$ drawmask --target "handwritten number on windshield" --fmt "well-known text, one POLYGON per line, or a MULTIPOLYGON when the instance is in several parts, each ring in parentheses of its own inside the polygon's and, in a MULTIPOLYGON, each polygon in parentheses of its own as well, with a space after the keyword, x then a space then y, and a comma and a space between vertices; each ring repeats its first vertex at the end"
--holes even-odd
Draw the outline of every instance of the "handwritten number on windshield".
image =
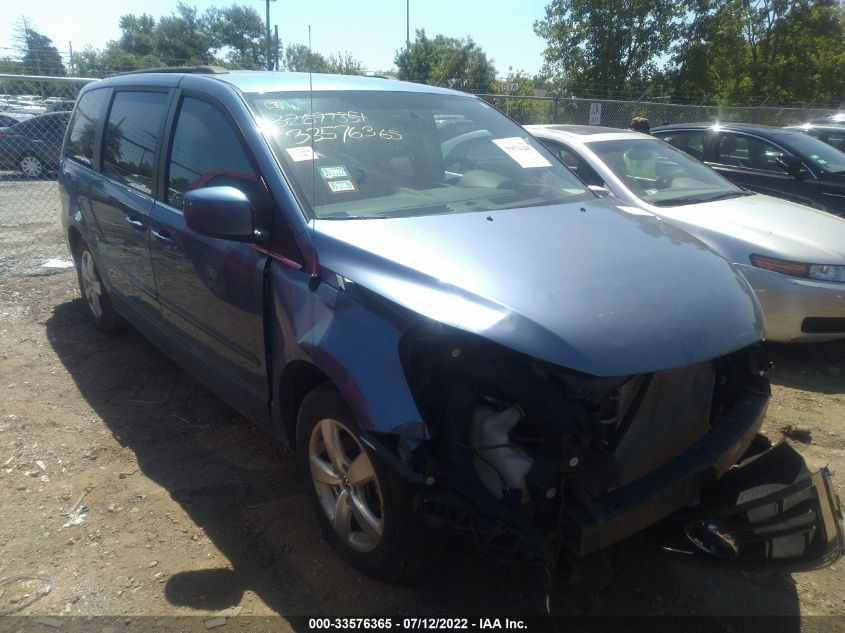
POLYGON ((400 132, 392 129, 381 129, 377 132, 372 126, 366 125, 361 127, 342 124, 338 125, 288 129, 285 136, 292 137, 296 145, 308 144, 313 139, 314 143, 331 140, 341 139, 343 143, 354 140, 377 137, 383 140, 400 140, 404 137, 400 132))

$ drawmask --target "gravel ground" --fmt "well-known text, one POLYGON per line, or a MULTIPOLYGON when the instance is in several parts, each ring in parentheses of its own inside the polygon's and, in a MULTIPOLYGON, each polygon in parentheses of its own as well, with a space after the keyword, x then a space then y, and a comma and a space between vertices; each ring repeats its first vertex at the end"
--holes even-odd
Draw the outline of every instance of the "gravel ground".
MULTIPOLYGON (((412 583, 394 587, 360 576, 340 562, 321 539, 291 455, 210 393, 132 330, 115 336, 102 335, 88 324, 72 270, 41 267, 48 259, 70 259, 56 224, 0 228, 0 578, 29 573, 49 578, 51 591, 21 611, 40 616, 203 616, 234 607, 239 614, 228 626, 250 615, 480 614, 490 616, 542 613, 543 575, 537 568, 493 562, 456 539, 447 542, 444 554, 412 583)), ((615 615, 838 615, 825 621, 824 630, 845 630, 845 564, 793 576, 739 572, 660 552, 644 535, 620 546, 616 569, 593 612, 615 615)), ((837 492, 845 499, 845 376, 845 343, 772 348, 774 395, 764 429, 771 439, 780 439, 782 428, 797 424, 810 429, 811 441, 796 445, 814 468, 827 464, 837 473, 837 492)), ((564 613, 578 602, 579 587, 589 586, 597 568, 587 565, 576 577, 559 578, 551 600, 564 613)), ((33 599, 45 581, 0 585, 0 612, 33 599)))

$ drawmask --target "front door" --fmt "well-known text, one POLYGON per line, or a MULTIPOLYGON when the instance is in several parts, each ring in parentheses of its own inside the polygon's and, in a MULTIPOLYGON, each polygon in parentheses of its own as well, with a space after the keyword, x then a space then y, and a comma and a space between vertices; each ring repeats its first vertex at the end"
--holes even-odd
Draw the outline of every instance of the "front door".
POLYGON ((712 162, 710 166, 719 173, 730 180, 750 190, 810 206, 819 206, 813 199, 818 193, 814 176, 808 172, 804 177, 796 177, 787 173, 778 165, 777 160, 784 150, 765 140, 747 135, 730 132, 721 132, 714 140, 712 162))
POLYGON ((182 200, 187 191, 214 186, 233 186, 245 192, 251 200, 258 227, 270 211, 270 196, 247 154, 239 133, 217 105, 193 96, 184 96, 178 107, 167 160, 163 191, 152 210, 151 241, 152 265, 163 319, 174 343, 173 351, 203 379, 233 404, 258 422, 269 423, 264 318, 264 272, 268 256, 249 244, 200 235, 187 227, 181 210, 182 200))

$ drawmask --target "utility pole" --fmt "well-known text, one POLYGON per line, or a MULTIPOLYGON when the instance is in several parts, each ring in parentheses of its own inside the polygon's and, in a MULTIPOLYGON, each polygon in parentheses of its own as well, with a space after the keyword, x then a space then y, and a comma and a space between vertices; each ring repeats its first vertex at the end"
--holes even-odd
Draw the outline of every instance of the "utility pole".
POLYGON ((270 20, 270 4, 271 0, 266 0, 266 47, 265 45, 266 53, 266 70, 272 70, 271 45, 270 20))
POLYGON ((73 50, 72 46, 72 42, 68 41, 69 49, 69 58, 70 72, 71 76, 75 76, 74 63, 73 50))
POLYGON ((409 32, 410 34, 409 23, 409 4, 410 0, 406 0, 406 51, 409 51, 410 47, 410 39, 409 32))
POLYGON ((280 49, 278 30, 278 25, 274 25, 275 33, 275 70, 278 71, 280 70, 279 59, 280 54, 279 47, 280 49))

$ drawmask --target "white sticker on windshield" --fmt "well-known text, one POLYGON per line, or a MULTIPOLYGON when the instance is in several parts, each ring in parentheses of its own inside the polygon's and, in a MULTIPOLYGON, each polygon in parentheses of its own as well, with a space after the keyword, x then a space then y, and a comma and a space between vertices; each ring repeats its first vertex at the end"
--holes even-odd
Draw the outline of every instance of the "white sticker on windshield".
POLYGON ((330 190, 334 193, 353 192, 357 191, 357 188, 351 179, 344 180, 340 180, 326 181, 326 184, 330 190))
POLYGON ((333 167, 320 167, 319 170, 321 177, 325 180, 340 178, 349 178, 349 174, 345 167, 346 166, 337 166, 333 167))
POLYGON ((300 147, 288 148, 286 150, 294 162, 298 162, 319 159, 319 155, 314 152, 311 146, 307 146, 300 147))
POLYGON ((493 143, 497 146, 519 164, 522 168, 545 167, 550 167, 551 163, 546 159, 532 146, 525 139, 518 137, 509 137, 511 138, 493 139, 493 143))

